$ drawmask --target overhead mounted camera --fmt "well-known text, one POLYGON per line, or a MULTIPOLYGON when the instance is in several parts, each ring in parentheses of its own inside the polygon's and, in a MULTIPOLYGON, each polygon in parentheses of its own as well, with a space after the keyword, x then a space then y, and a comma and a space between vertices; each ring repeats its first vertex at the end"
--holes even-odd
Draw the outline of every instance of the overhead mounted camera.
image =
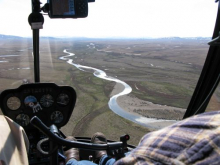
POLYGON ((47 2, 42 9, 44 12, 48 13, 49 17, 52 18, 84 18, 88 16, 88 2, 95 2, 95 0, 48 0, 47 2))
POLYGON ((32 13, 28 16, 28 21, 33 31, 33 44, 34 64, 34 68, 35 82, 40 82, 40 76, 39 55, 39 30, 43 28, 44 18, 42 13, 41 12, 49 13, 48 14, 50 18, 84 18, 88 16, 88 2, 95 2, 95 0, 47 0, 47 2, 42 8, 40 0, 31 0, 32 2, 32 13))

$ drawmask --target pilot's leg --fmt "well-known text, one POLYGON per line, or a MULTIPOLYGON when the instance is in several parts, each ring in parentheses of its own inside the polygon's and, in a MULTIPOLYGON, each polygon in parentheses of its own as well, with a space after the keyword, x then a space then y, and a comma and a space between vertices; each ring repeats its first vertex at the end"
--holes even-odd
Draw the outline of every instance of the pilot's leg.
MULTIPOLYGON (((66 165, 98 165, 90 161, 85 160, 81 160, 80 162, 79 157, 79 150, 76 148, 71 148, 67 150, 64 153, 64 154, 66 157, 66 165)), ((76 141, 76 139, 74 137, 70 136, 65 139, 71 141, 76 141)))
POLYGON ((27 137, 22 127, 20 126, 12 120, 5 116, 0 115, 0 146, 1 150, 0 155, 0 160, 1 164, 5 165, 18 164, 28 165, 28 158, 27 153, 29 149, 29 142, 27 137))
POLYGON ((112 165, 117 161, 115 159, 107 156, 108 155, 103 155, 100 160, 99 165, 112 165))
POLYGON ((68 165, 98 165, 92 162, 87 160, 83 160, 79 161, 75 159, 71 159, 65 164, 68 165))
MULTIPOLYGON (((92 162, 87 160, 79 160, 79 153, 78 149, 74 148, 68 149, 70 150, 65 151, 64 155, 66 156, 66 165, 98 165, 96 164, 105 165, 112 165, 115 161, 115 159, 108 157, 106 151, 96 151, 94 156, 95 160, 95 163, 92 162)), ((94 134, 91 140, 91 143, 99 144, 103 144, 107 143, 107 141, 105 135, 99 132, 98 132, 94 134)), ((66 140, 75 141, 77 140, 74 137, 70 136, 66 138, 66 140)))
MULTIPOLYGON (((113 165, 116 161, 115 159, 108 156, 106 151, 96 151, 94 156, 95 160, 95 164, 96 163, 100 165, 113 165)), ((106 144, 107 142, 107 140, 104 134, 100 132, 96 132, 98 133, 95 133, 91 139, 91 143, 100 144, 106 144)))

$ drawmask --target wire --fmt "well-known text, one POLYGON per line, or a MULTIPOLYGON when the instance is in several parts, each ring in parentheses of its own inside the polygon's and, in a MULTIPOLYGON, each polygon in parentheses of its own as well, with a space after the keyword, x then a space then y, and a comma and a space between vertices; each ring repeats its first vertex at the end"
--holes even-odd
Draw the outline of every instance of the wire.
POLYGON ((202 107, 206 102, 213 92, 217 86, 220 79, 220 73, 215 83, 210 92, 206 98, 197 110, 194 114, 195 116, 199 110, 200 112, 200 110, 202 107))

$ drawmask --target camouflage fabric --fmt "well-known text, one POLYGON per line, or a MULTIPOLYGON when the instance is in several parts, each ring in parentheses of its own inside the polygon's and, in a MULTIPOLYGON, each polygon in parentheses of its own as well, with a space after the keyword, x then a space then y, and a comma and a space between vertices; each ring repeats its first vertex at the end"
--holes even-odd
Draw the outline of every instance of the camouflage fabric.
POLYGON ((164 164, 170 164, 181 165, 185 164, 208 165, 220 164, 220 111, 205 113, 186 119, 175 124, 160 130, 146 134, 141 140, 137 148, 132 151, 130 155, 123 158, 113 164, 119 165, 132 164, 144 165, 157 164, 157 165, 164 164))

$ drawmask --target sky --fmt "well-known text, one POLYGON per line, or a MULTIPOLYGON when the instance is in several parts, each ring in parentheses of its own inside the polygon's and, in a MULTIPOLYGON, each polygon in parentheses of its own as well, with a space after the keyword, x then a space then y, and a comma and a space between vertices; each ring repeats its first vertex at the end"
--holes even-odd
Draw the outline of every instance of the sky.
MULTIPOLYGON (((163 37, 211 37, 213 33, 217 12, 218 4, 213 0, 96 0, 96 3, 89 3, 89 14, 87 18, 81 19, 51 19, 46 15, 44 16, 45 20, 43 27, 43 29, 39 31, 41 36, 62 37, 75 37, 102 38, 111 37, 118 38, 122 37, 128 38, 146 38, 150 37, 154 38, 163 37)), ((0 0, 0 34, 13 35, 27 37, 32 37, 32 32, 27 20, 28 16, 31 12, 31 0, 0 0)), ((43 2, 47 2, 44 0, 40 1, 43 2)))

